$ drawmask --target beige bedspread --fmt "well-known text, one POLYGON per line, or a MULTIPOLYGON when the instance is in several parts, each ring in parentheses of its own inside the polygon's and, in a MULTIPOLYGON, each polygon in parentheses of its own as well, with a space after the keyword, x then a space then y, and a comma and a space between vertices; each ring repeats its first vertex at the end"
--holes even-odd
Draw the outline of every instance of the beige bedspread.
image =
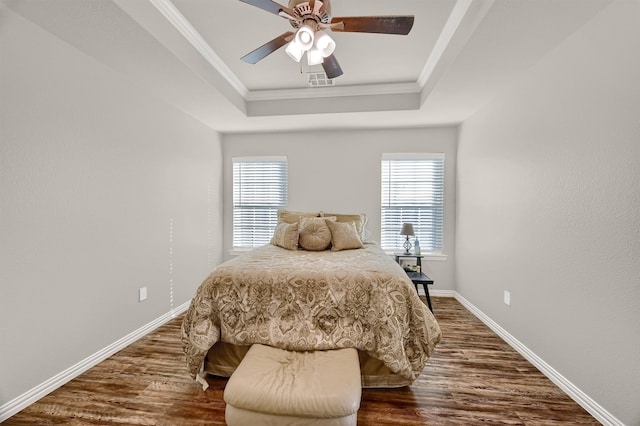
POLYGON ((417 295, 413 285, 399 265, 375 244, 366 244, 364 249, 312 252, 302 250, 290 251, 270 244, 244 254, 217 267, 201 285, 187 312, 182 325, 182 337, 189 370, 194 377, 201 371, 205 356, 210 347, 219 340, 239 345, 259 343, 290 350, 318 350, 354 347, 382 361, 392 371, 412 381, 420 375, 428 358, 441 337, 441 331, 434 317, 417 295))

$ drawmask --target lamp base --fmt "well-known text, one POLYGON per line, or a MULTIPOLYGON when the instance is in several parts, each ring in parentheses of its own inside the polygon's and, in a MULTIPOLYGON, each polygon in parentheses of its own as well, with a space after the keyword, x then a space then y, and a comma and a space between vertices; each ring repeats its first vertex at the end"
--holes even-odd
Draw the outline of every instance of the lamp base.
POLYGON ((403 246, 405 250, 405 253, 403 254, 410 254, 410 250, 412 246, 410 240, 409 241, 409 236, 406 236, 406 239, 403 246))

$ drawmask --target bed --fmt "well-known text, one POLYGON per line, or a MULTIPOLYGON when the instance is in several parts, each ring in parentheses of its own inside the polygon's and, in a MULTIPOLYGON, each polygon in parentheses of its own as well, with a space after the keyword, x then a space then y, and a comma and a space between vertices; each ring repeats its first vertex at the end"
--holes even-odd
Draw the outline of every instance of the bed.
MULTIPOLYGON (((394 387, 410 385, 421 373, 428 359, 441 337, 441 331, 432 313, 418 297, 414 287, 401 267, 375 243, 357 243, 358 248, 345 249, 333 224, 330 230, 330 243, 326 250, 303 250, 299 245, 305 235, 303 221, 278 225, 272 243, 245 253, 216 267, 200 286, 183 320, 182 339, 189 371, 196 378, 209 374, 229 377, 253 343, 258 343, 293 351, 325 350, 352 347, 359 351, 363 387, 394 387), (290 232, 278 232, 286 227, 290 232)), ((312 219, 319 226, 336 219, 312 219)), ((358 238, 362 235, 355 223, 350 223, 356 231, 358 238)))

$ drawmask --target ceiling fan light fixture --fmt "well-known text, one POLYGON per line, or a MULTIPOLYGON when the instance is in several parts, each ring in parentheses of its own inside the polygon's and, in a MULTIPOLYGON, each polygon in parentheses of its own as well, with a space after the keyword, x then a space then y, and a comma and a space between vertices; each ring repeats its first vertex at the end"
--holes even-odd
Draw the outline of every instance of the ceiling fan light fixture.
POLYGON ((312 48, 315 39, 314 30, 311 26, 307 25, 302 25, 296 33, 294 40, 300 47, 303 51, 307 51, 312 48))
POLYGON ((320 51, 323 57, 327 57, 331 55, 335 51, 336 45, 335 41, 325 32, 320 30, 315 33, 315 48, 320 51))
POLYGON ((286 52, 294 61, 299 62, 304 54, 304 50, 302 48, 297 42, 294 38, 288 45, 286 49, 286 52))
POLYGON ((309 66, 322 64, 324 61, 324 57, 321 50, 318 49, 314 47, 307 52, 307 58, 308 64, 309 66))

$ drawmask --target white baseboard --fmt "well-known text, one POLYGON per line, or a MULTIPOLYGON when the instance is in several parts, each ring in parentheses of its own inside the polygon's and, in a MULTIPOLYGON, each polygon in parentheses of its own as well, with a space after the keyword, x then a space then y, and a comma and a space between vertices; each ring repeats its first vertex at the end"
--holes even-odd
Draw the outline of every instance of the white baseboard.
MULTIPOLYGON (((450 297, 455 298, 457 293, 453 290, 447 290, 441 289, 441 290, 429 288, 429 293, 431 297, 450 297)), ((419 292, 420 295, 424 295, 424 290, 423 292, 421 288, 419 292)))
MULTIPOLYGON (((429 291, 430 297, 448 297, 455 298, 457 293, 453 290, 438 289, 434 289, 430 286, 429 291)), ((426 296, 424 289, 420 286, 417 291, 418 295, 427 297, 426 296)))
MULTIPOLYGON (((459 302, 526 359, 537 368, 555 384, 559 387, 595 418, 605 426, 626 426, 619 420, 586 394, 537 355, 480 310, 461 295, 453 290, 454 296, 459 302)), ((435 292, 429 292, 433 296, 435 292)))
MULTIPOLYGON (((188 309, 190 300, 94 354, 0 407, 0 423, 41 398, 104 360, 175 317, 188 309)), ((485 324, 573 399, 595 418, 606 426, 626 426, 619 420, 587 395, 499 325, 456 291, 452 290, 430 290, 430 296, 437 297, 453 297, 485 324)))
POLYGON ((142 337, 174 318, 188 309, 191 301, 188 301, 138 329, 108 346, 81 361, 10 401, 0 407, 0 423, 4 421, 15 414, 38 400, 81 374, 142 337))

